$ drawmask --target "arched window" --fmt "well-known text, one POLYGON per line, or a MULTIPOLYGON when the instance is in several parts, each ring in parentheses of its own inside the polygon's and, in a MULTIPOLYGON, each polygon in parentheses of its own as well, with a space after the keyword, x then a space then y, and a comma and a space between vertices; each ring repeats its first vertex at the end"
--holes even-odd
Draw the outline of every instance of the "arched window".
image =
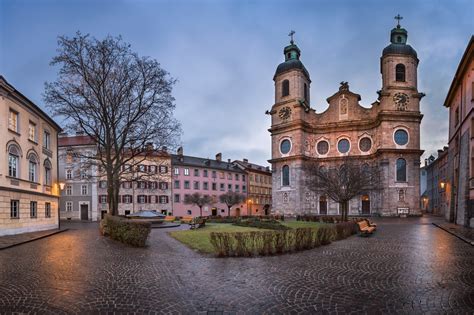
POLYGON ((308 84, 304 83, 304 100, 306 100, 307 102, 308 98, 308 92, 307 85, 308 84))
POLYGON ((284 80, 282 83, 282 97, 290 95, 289 94, 289 80, 284 80))
POLYGON ((30 153, 28 157, 29 165, 28 177, 29 181, 33 182, 37 182, 38 177, 37 174, 37 169, 38 159, 37 159, 35 154, 31 153, 30 153))
POLYGON ((405 82, 405 68, 404 64, 397 64, 396 67, 396 81, 401 82, 405 82))
POLYGON ((319 214, 322 215, 326 215, 327 213, 327 200, 326 196, 320 196, 319 201, 319 214))
POLYGON ((398 158, 396 164, 396 181, 398 181, 405 182, 407 177, 406 166, 406 160, 402 158, 398 158))
POLYGON ((282 186, 289 186, 290 184, 289 171, 289 167, 288 165, 284 165, 282 168, 282 186))
POLYGON ((51 168, 51 163, 49 160, 45 160, 44 165, 44 184, 50 186, 51 186, 52 181, 51 176, 51 172, 52 166, 51 168))
POLYGON ((20 149, 15 144, 11 144, 8 148, 8 175, 11 177, 19 178, 20 177, 19 172, 19 165, 20 149))
POLYGON ((400 43, 402 42, 402 37, 401 36, 397 36, 397 42, 400 43))

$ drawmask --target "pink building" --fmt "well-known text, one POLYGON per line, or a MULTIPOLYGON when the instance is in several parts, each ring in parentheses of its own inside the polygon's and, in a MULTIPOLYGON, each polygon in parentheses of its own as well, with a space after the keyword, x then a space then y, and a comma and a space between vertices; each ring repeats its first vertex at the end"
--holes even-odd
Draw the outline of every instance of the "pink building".
MULTIPOLYGON (((172 155, 172 201, 173 215, 178 216, 191 215, 196 216, 200 216, 200 210, 198 206, 185 204, 184 201, 185 196, 198 192, 204 195, 208 195, 212 197, 213 201, 212 205, 205 205, 202 210, 202 216, 219 215, 226 216, 228 211, 226 204, 219 202, 219 196, 229 191, 241 193, 247 196, 247 182, 246 173, 229 161, 222 161, 222 154, 218 153, 215 160, 182 155, 184 151, 180 148, 177 155, 172 155)), ((231 208, 231 215, 237 216, 247 214, 245 201, 241 204, 236 205, 231 208)))

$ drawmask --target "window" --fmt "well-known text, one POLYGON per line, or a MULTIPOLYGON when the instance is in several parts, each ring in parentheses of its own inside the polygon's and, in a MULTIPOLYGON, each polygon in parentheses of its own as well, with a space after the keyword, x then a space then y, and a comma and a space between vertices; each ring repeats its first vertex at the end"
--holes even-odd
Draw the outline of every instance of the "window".
POLYGON ((51 216, 51 203, 47 202, 45 204, 45 218, 50 218, 51 216))
POLYGON ((323 155, 327 154, 329 150, 329 143, 327 141, 323 140, 322 140, 318 142, 316 146, 318 154, 323 155))
POLYGON ((396 164, 396 181, 405 182, 407 177, 406 170, 406 160, 402 158, 398 158, 396 164))
POLYGON ((147 202, 147 198, 146 197, 148 196, 142 195, 138 195, 137 198, 137 203, 142 204, 147 202))
POLYGON ((188 215, 192 215, 192 210, 189 210, 188 208, 187 213, 188 215))
POLYGON ((68 212, 72 212, 73 208, 73 203, 71 201, 67 201, 69 202, 66 202, 66 211, 68 212))
POLYGON ((216 178, 217 176, 216 175, 216 171, 212 171, 212 178, 216 178))
POLYGON ((35 201, 30 201, 30 218, 36 218, 37 216, 37 202, 35 201))
POLYGON ((280 150, 282 154, 288 154, 290 152, 291 148, 291 144, 290 140, 286 139, 284 139, 280 144, 280 150))
POLYGON ((174 173, 175 175, 179 175, 179 168, 177 167, 174 168, 174 173))
POLYGON ((50 149, 51 141, 50 133, 48 131, 44 131, 43 136, 43 147, 49 150, 50 149))
POLYGON ((19 200, 11 200, 10 205, 10 218, 13 218, 18 219, 19 217, 19 200))
POLYGON ((194 176, 198 177, 199 175, 199 169, 194 169, 194 176))
POLYGON ((168 188, 168 183, 166 182, 160 182, 159 184, 159 188, 162 190, 167 190, 168 188))
POLYGON ((198 181, 194 181, 193 186, 193 187, 195 190, 199 190, 199 186, 200 186, 198 181))
POLYGON ((180 201, 180 194, 175 194, 174 197, 174 201, 175 203, 179 203, 180 201))
POLYGON ((72 171, 73 170, 70 169, 66 170, 66 179, 70 180, 71 178, 72 180, 72 171))
POLYGON ((238 181, 239 179, 239 174, 235 174, 235 180, 238 181))
POLYGON ((304 100, 306 100, 307 102, 308 98, 308 92, 307 85, 308 84, 304 83, 304 92, 303 90, 304 96, 304 100))
POLYGON ((221 171, 220 173, 219 171, 219 177, 220 179, 224 179, 225 177, 225 173, 221 171))
POLYGON ((169 203, 169 199, 168 196, 162 195, 160 196, 159 197, 159 203, 161 204, 165 204, 169 203))
POLYGON ((212 183, 212 190, 215 191, 217 190, 217 184, 216 183, 212 183))
POLYGON ((230 173, 227 174, 227 179, 230 180, 232 180, 232 174, 230 173))
POLYGON ((289 94, 289 80, 284 80, 282 83, 282 97, 288 96, 289 94))
POLYGON ((12 177, 18 178, 19 176, 19 171, 18 167, 19 165, 19 161, 20 151, 16 145, 10 145, 9 148, 9 155, 8 162, 9 176, 12 177))
POLYGON ((45 185, 51 186, 51 164, 49 160, 46 160, 44 163, 44 167, 45 175, 44 179, 45 181, 45 185))
POLYGON ((34 154, 30 154, 29 161, 29 181, 33 182, 37 182, 37 160, 34 154))
POLYGON ((72 187, 71 185, 67 185, 66 188, 66 195, 70 196, 71 194, 72 196, 72 187))
POLYGON ((246 185, 242 185, 242 192, 244 192, 245 193, 247 189, 246 190, 246 185))
POLYGON ((203 175, 204 177, 208 177, 208 170, 203 170, 203 175))
POLYGON ((108 203, 107 202, 107 195, 99 195, 99 203, 104 204, 108 203))
POLYGON ((204 190, 208 190, 209 189, 208 184, 208 182, 203 182, 203 188, 204 190))
POLYGON ((190 189, 190 182, 188 181, 184 181, 184 189, 190 189))
POLYGON ((359 142, 359 147, 360 151, 364 152, 368 152, 371 149, 372 143, 371 139, 368 137, 363 137, 359 142))
POLYGON ((349 140, 345 139, 340 139, 338 143, 338 151, 343 154, 349 152, 350 148, 350 144, 349 140))
POLYGON ((189 176, 189 169, 188 168, 184 168, 184 174, 185 176, 189 176))
POLYGON ((239 185, 235 185, 235 191, 238 192, 240 191, 240 186, 239 185))
POLYGON ((139 165, 138 166, 138 171, 141 172, 146 172, 146 166, 141 164, 139 165))
POLYGON ((146 189, 146 185, 147 186, 145 181, 138 181, 137 184, 137 188, 140 189, 146 189))
POLYGON ((246 180, 246 176, 244 175, 242 175, 242 181, 245 181, 246 180))
POLYGON ((394 140, 397 145, 406 145, 408 142, 408 132, 403 129, 399 129, 395 131, 394 136, 394 140))
POLYGON ((88 186, 86 185, 81 185, 81 195, 87 195, 88 193, 88 186))
POLYGON ((289 172, 289 167, 288 165, 284 165, 282 168, 282 185, 284 186, 288 186, 290 185, 289 172))
POLYGON ((176 180, 174 182, 174 187, 175 189, 179 189, 180 187, 180 181, 176 180))
POLYGON ((399 82, 405 82, 405 66, 402 64, 397 64, 396 67, 395 71, 396 73, 396 81, 399 82))
POLYGON ((222 183, 220 185, 220 190, 223 191, 225 190, 225 185, 226 184, 222 183))
POLYGON ((30 121, 29 124, 29 126, 28 139, 34 142, 36 142, 36 124, 30 121))
POLYGON ((80 172, 80 178, 83 179, 87 179, 88 175, 87 177, 87 170, 83 169, 81 169, 80 172))
POLYGON ((124 203, 128 203, 129 204, 133 202, 133 196, 131 195, 124 195, 123 197, 123 201, 124 203))
POLYGON ((103 188, 103 189, 107 188, 107 181, 99 181, 99 188, 103 188))
POLYGON ((160 167, 159 165, 159 170, 161 174, 169 173, 168 172, 168 167, 166 166, 161 165, 160 167))
POLYGON ((152 173, 156 173, 157 171, 157 166, 153 165, 152 165, 147 168, 149 168, 149 172, 152 173))
POLYGON ((13 131, 18 132, 18 113, 12 110, 10 110, 9 115, 9 124, 8 128, 13 131))
POLYGON ((232 184, 228 184, 227 190, 230 191, 232 191, 232 184))

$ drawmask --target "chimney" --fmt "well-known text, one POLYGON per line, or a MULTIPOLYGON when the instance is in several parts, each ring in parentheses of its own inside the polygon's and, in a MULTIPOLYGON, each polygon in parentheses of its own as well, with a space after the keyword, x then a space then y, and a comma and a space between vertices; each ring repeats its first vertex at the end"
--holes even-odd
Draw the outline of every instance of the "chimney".
POLYGON ((177 154, 180 156, 184 155, 183 154, 183 147, 182 146, 177 149, 177 154))
POLYGON ((428 159, 425 159, 425 166, 429 165, 428 164, 428 159))
POLYGON ((222 153, 217 153, 216 156, 215 155, 217 161, 221 162, 222 160, 222 153))
POLYGON ((76 133, 76 136, 80 136, 84 135, 84 131, 76 131, 75 135, 76 133))
POLYGON ((231 159, 229 157, 228 162, 229 163, 231 163, 231 159))
POLYGON ((248 163, 248 159, 246 158, 244 158, 243 161, 244 163, 248 163))
POLYGON ((148 151, 152 151, 153 149, 153 144, 152 142, 148 142, 147 144, 146 142, 146 150, 148 151))

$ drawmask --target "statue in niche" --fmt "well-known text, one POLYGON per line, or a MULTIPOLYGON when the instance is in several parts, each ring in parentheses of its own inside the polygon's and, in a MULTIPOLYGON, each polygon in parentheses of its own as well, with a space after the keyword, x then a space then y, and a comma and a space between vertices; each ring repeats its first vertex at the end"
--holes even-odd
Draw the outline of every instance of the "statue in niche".
POLYGON ((346 115, 348 111, 348 100, 346 98, 342 98, 339 103, 340 109, 340 114, 342 115, 346 115))

